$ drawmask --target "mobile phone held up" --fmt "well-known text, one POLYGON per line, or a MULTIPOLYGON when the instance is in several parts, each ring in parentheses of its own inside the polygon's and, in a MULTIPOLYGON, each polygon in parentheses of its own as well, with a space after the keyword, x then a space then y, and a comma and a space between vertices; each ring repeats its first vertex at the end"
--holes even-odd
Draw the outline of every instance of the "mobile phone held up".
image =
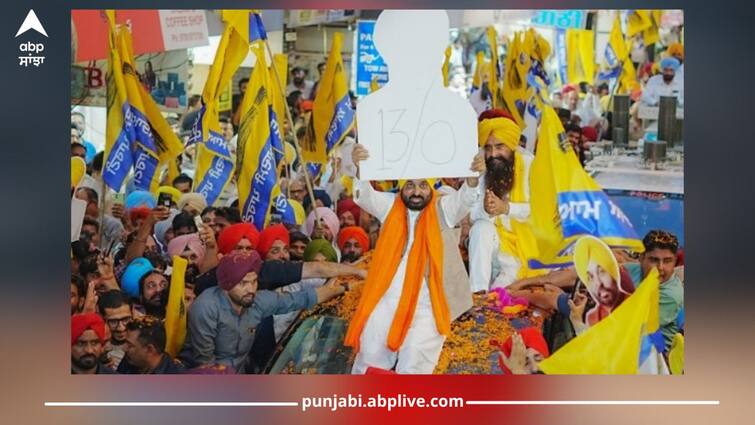
POLYGON ((163 206, 167 208, 170 208, 172 203, 172 198, 170 194, 166 193, 160 193, 158 197, 158 203, 157 201, 158 206, 163 206))

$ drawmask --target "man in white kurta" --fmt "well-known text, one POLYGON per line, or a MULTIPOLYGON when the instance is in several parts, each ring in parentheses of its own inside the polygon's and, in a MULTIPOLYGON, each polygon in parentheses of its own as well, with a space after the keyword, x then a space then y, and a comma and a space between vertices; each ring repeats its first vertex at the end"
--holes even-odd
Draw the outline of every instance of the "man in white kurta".
MULTIPOLYGON (((486 291, 494 287, 505 287, 515 281, 522 265, 521 260, 501 250, 501 241, 496 227, 499 222, 507 231, 512 232, 512 220, 526 222, 530 215, 530 204, 529 173, 534 156, 518 146, 520 131, 515 125, 508 123, 510 134, 505 132, 489 134, 481 144, 485 151, 486 171, 478 186, 480 193, 479 199, 471 209, 471 223, 469 246, 469 260, 470 282, 473 292, 486 291), (519 184, 523 185, 524 198, 514 202, 510 196, 514 187, 519 184), (515 161, 521 161, 524 168, 522 181, 516 181, 516 176, 507 177, 514 174, 515 161), (494 189, 493 179, 508 179, 512 181, 502 189, 494 189), (496 165, 496 157, 498 164, 510 161, 509 171, 495 172, 501 165, 496 165), (506 190, 504 196, 500 197, 495 191, 506 190)), ((503 119, 499 115, 488 119, 503 119)))
MULTIPOLYGON (((414 241, 415 227, 422 210, 413 210, 407 204, 408 224, 407 243, 396 271, 387 290, 370 315, 361 333, 358 353, 351 372, 357 374, 364 374, 369 366, 389 370, 394 368, 398 374, 431 374, 437 363, 445 338, 437 330, 426 277, 422 279, 419 295, 414 315, 408 332, 398 351, 391 351, 387 345, 388 336, 402 293, 409 254, 414 241)), ((441 228, 452 228, 466 216, 479 195, 476 189, 477 178, 467 180, 459 190, 435 200, 438 204, 441 228), (473 183, 471 188, 466 182, 473 183)), ((354 200, 363 210, 376 217, 384 224, 398 194, 375 191, 368 181, 354 180, 354 200)), ((356 163, 360 152, 367 152, 360 144, 354 154, 356 163)), ((427 180, 410 180, 411 184, 425 184, 427 180)), ((482 162, 481 156, 476 159, 481 168, 482 162)), ((380 267, 380 264, 374 264, 370 267, 380 267)), ((450 250, 456 247, 443 247, 450 250)))
MULTIPOLYGON (((486 188, 485 176, 480 179, 479 189, 480 193, 479 201, 472 206, 470 216, 472 224, 470 231, 469 254, 470 281, 473 292, 488 290, 494 287, 506 287, 515 281, 521 265, 518 259, 501 251, 499 236, 496 227, 496 221, 499 220, 506 230, 511 231, 511 220, 528 221, 530 214, 530 206, 529 202, 508 202, 508 212, 490 215, 485 209, 484 197, 486 188)), ((529 173, 534 156, 520 148, 517 148, 525 162, 525 171, 527 179, 524 183, 528 201, 529 201, 529 173)))
POLYGON ((661 61, 662 74, 656 75, 649 79, 642 93, 641 102, 649 106, 658 106, 660 101, 660 96, 672 96, 677 98, 678 102, 678 107, 683 107, 684 101, 684 96, 683 77, 679 78, 677 72, 681 65, 678 59, 669 56, 661 61))

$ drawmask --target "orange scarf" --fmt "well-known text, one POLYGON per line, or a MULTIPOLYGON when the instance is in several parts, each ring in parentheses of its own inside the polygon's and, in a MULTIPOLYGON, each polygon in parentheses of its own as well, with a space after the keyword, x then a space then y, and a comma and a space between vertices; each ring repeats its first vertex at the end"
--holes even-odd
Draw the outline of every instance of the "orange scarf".
MULTIPOLYGON (((424 274, 429 267, 428 280, 428 287, 437 330, 442 335, 447 335, 450 330, 450 312, 445 296, 443 285, 443 241, 441 236, 436 203, 437 197, 433 190, 432 198, 420 215, 415 227, 415 237, 409 253, 401 297, 387 339, 387 347, 394 352, 400 348, 412 323, 424 274)), ((372 263, 359 304, 346 334, 344 344, 353 347, 358 353, 361 333, 371 314, 390 286, 400 263, 408 241, 408 210, 398 195, 381 230, 373 256, 372 263)))

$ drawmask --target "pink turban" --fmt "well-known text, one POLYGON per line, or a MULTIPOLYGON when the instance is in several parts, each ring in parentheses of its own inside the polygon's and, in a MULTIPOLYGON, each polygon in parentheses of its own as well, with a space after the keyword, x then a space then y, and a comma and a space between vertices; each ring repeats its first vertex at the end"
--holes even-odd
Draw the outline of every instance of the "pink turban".
POLYGON ((180 256, 187 248, 191 251, 196 254, 198 258, 197 262, 200 263, 203 261, 205 254, 205 248, 200 239, 198 233, 190 233, 192 234, 183 235, 172 239, 168 245, 167 251, 170 256, 180 256))
MULTIPOLYGON (((329 229, 334 238, 336 238, 340 229, 340 223, 338 218, 334 212, 330 209, 325 207, 318 207, 316 210, 320 219, 329 229)), ((305 225, 305 232, 310 238, 315 227, 315 211, 312 211, 307 218, 305 225)))

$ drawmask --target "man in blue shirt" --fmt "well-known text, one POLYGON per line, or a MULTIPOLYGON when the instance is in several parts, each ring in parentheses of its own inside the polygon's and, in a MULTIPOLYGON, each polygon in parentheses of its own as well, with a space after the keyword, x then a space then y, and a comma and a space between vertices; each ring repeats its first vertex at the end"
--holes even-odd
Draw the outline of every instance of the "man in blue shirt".
POLYGON ((340 284, 332 283, 316 288, 310 288, 302 291, 286 293, 264 290, 258 291, 258 276, 263 263, 256 251, 247 253, 233 253, 222 258, 217 269, 218 286, 207 289, 195 300, 189 312, 187 337, 180 357, 194 366, 221 364, 231 367, 239 373, 245 373, 247 369, 248 356, 253 344, 257 326, 265 318, 274 314, 280 314, 311 307, 316 304, 332 298, 344 292, 344 288, 340 284))

